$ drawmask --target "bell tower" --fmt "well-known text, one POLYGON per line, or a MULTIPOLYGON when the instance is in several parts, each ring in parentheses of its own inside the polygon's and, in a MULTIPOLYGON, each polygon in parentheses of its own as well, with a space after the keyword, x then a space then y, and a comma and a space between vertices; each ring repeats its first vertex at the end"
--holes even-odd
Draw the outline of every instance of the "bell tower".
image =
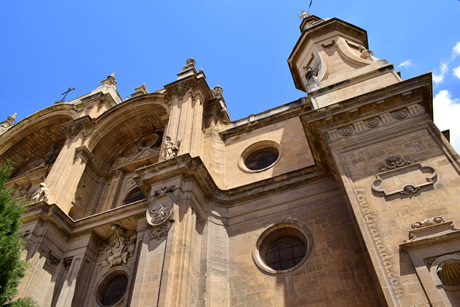
POLYGON ((326 18, 322 19, 313 15, 301 14, 302 21, 300 27, 301 35, 288 59, 288 63, 293 77, 296 88, 307 93, 311 99, 313 106, 317 109, 391 85, 401 81, 401 77, 393 70, 393 65, 384 60, 379 59, 373 55, 368 46, 367 31, 336 18, 326 18))

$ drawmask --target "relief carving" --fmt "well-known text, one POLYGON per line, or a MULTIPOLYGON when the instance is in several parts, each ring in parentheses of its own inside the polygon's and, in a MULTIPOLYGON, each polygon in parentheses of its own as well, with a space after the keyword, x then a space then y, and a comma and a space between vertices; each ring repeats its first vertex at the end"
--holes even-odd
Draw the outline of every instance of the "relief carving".
POLYGON ((158 154, 160 150, 159 141, 161 137, 158 133, 153 133, 140 139, 140 141, 135 145, 123 151, 120 155, 120 157, 115 164, 119 165, 128 163, 132 161, 139 160, 154 155, 158 154))
POLYGON ((53 255, 51 251, 49 251, 47 257, 48 260, 50 265, 55 266, 58 264, 59 264, 60 260, 61 259, 59 259, 55 256, 53 255))
POLYGON ((184 96, 188 91, 192 89, 192 82, 190 81, 184 81, 186 82, 181 82, 176 85, 171 87, 167 89, 169 93, 173 96, 179 97, 180 98, 184 96))
POLYGON ((400 120, 405 119, 409 114, 407 110, 406 109, 403 109, 399 110, 395 112, 394 112, 390 114, 394 117, 393 118, 400 120))
POLYGON ((345 127, 338 130, 339 134, 341 134, 343 136, 348 136, 354 133, 354 129, 350 126, 346 127, 345 127))
POLYGON ((375 128, 379 126, 380 124, 380 119, 378 118, 374 118, 370 120, 365 123, 368 128, 375 128))
POLYGON ((445 221, 442 216, 438 216, 436 217, 429 218, 422 220, 424 221, 419 221, 412 224, 411 225, 412 229, 416 229, 424 227, 431 226, 437 224, 444 223, 445 221))
POLYGON ((379 172, 383 172, 391 170, 402 167, 408 165, 412 164, 412 160, 406 160, 401 157, 397 156, 391 156, 385 160, 385 165, 379 168, 379 172))
POLYGON ((67 134, 68 138, 72 138, 79 134, 80 132, 84 127, 84 126, 83 122, 79 121, 75 122, 73 122, 67 126, 67 134))
POLYGON ((48 202, 48 199, 49 191, 44 182, 42 182, 39 187, 34 193, 32 196, 31 203, 37 203, 43 201, 48 202))
POLYGON ((399 197, 410 197, 417 196, 424 190, 432 189, 437 179, 437 174, 432 167, 423 166, 419 163, 413 163, 412 160, 406 160, 400 157, 393 156, 387 159, 385 166, 379 168, 379 172, 376 176, 376 180, 373 182, 372 187, 373 192, 378 196, 383 196, 390 200, 399 197))
POLYGON ((150 232, 153 238, 158 239, 162 237, 167 235, 172 224, 174 222, 173 215, 174 196, 173 194, 175 186, 169 187, 164 187, 158 190, 153 193, 154 199, 150 203, 146 212, 146 218, 150 232))
POLYGON ((73 259, 73 257, 68 257, 64 259, 64 268, 67 272, 68 271, 72 263, 73 259))
POLYGON ((115 224, 111 227, 113 234, 105 243, 102 247, 101 250, 102 253, 106 253, 106 260, 110 267, 117 266, 117 265, 126 264, 129 258, 133 255, 135 246, 136 238, 137 235, 136 232, 126 230, 115 224))

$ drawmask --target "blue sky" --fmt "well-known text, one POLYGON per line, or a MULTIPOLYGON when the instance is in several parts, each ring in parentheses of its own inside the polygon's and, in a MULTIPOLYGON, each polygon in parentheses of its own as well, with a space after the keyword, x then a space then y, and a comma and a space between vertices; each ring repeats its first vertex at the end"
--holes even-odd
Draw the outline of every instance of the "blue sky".
MULTIPOLYGON (((1 0, 0 5, 0 107, 0 121, 17 111, 19 120, 58 101, 69 86, 77 89, 68 96, 69 100, 90 92, 111 72, 115 72, 120 94, 123 98, 134 92, 134 88, 145 82, 149 91, 154 91, 173 81, 188 57, 194 57, 198 68, 204 68, 209 86, 222 85, 230 116, 235 120, 298 99, 306 94, 295 89, 286 61, 300 33, 298 13, 307 8, 309 1, 240 1, 236 0, 212 1, 119 1, 115 0, 43 1, 11 1, 1 0)), ((460 0, 430 1, 426 0, 372 1, 314 0, 311 13, 321 17, 337 17, 367 30, 370 48, 377 57, 387 59, 406 79, 432 71, 437 77, 433 88, 435 120, 442 130, 450 127, 454 131, 455 147, 460 150, 460 125, 454 115, 460 114, 460 67, 460 44, 457 57, 453 49, 460 40, 460 0)))

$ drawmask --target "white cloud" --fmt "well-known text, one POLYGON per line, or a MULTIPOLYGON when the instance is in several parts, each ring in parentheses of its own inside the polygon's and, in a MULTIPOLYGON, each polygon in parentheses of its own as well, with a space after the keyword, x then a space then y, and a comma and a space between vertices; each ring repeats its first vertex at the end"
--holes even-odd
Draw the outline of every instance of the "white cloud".
POLYGON ((456 67, 453 71, 455 76, 460 80, 460 66, 456 67))
POLYGON ((454 57, 458 55, 460 55, 460 42, 457 42, 457 43, 453 48, 452 52, 454 56, 454 57))
POLYGON ((433 80, 435 84, 438 84, 444 81, 444 78, 446 74, 448 71, 448 64, 443 62, 440 65, 440 69, 439 67, 440 72, 439 74, 437 73, 433 73, 433 80))
POLYGON ((458 120, 458 116, 460 113, 460 99, 452 98, 451 93, 447 90, 441 90, 434 98, 433 105, 434 103, 434 121, 437 126, 441 131, 445 130, 450 129, 450 137, 452 146, 460 153, 460 121, 458 120))
POLYGON ((398 65, 398 68, 402 67, 406 68, 406 69, 411 67, 412 65, 413 67, 413 63, 411 59, 410 59, 408 60, 407 60, 403 62, 398 65))

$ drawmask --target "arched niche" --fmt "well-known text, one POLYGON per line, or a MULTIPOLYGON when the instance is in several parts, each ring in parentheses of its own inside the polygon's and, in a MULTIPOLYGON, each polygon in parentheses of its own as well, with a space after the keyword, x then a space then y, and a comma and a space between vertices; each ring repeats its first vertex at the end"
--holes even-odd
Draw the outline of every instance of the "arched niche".
POLYGON ((156 103, 150 98, 120 104, 97 120, 94 131, 87 143, 88 148, 92 154, 92 159, 87 165, 78 185, 73 208, 69 214, 72 218, 77 219, 90 215, 112 209, 121 205, 127 192, 133 188, 134 169, 157 162, 159 158, 161 144, 165 128, 165 119, 167 115, 167 110, 162 104, 156 103))
MULTIPOLYGON (((149 136, 158 135, 162 137, 165 127, 164 121, 167 111, 164 105, 154 102, 150 99, 144 99, 117 106, 117 110, 111 111, 98 120, 96 130, 89 141, 88 146, 89 150, 93 153, 97 168, 102 172, 108 172, 121 156, 128 154, 146 147, 145 145, 150 140, 146 140, 149 136), (146 143, 140 144, 141 140, 146 143)), ((158 145, 158 143, 150 145, 153 146, 158 145)))
POLYGON ((0 143, 0 164, 2 164, 7 160, 12 160, 14 163, 14 169, 9 182, 12 186, 24 191, 23 196, 29 195, 38 184, 45 179, 66 140, 66 135, 63 126, 73 120, 74 114, 66 110, 62 111, 48 112, 24 119, 5 134, 0 143))

